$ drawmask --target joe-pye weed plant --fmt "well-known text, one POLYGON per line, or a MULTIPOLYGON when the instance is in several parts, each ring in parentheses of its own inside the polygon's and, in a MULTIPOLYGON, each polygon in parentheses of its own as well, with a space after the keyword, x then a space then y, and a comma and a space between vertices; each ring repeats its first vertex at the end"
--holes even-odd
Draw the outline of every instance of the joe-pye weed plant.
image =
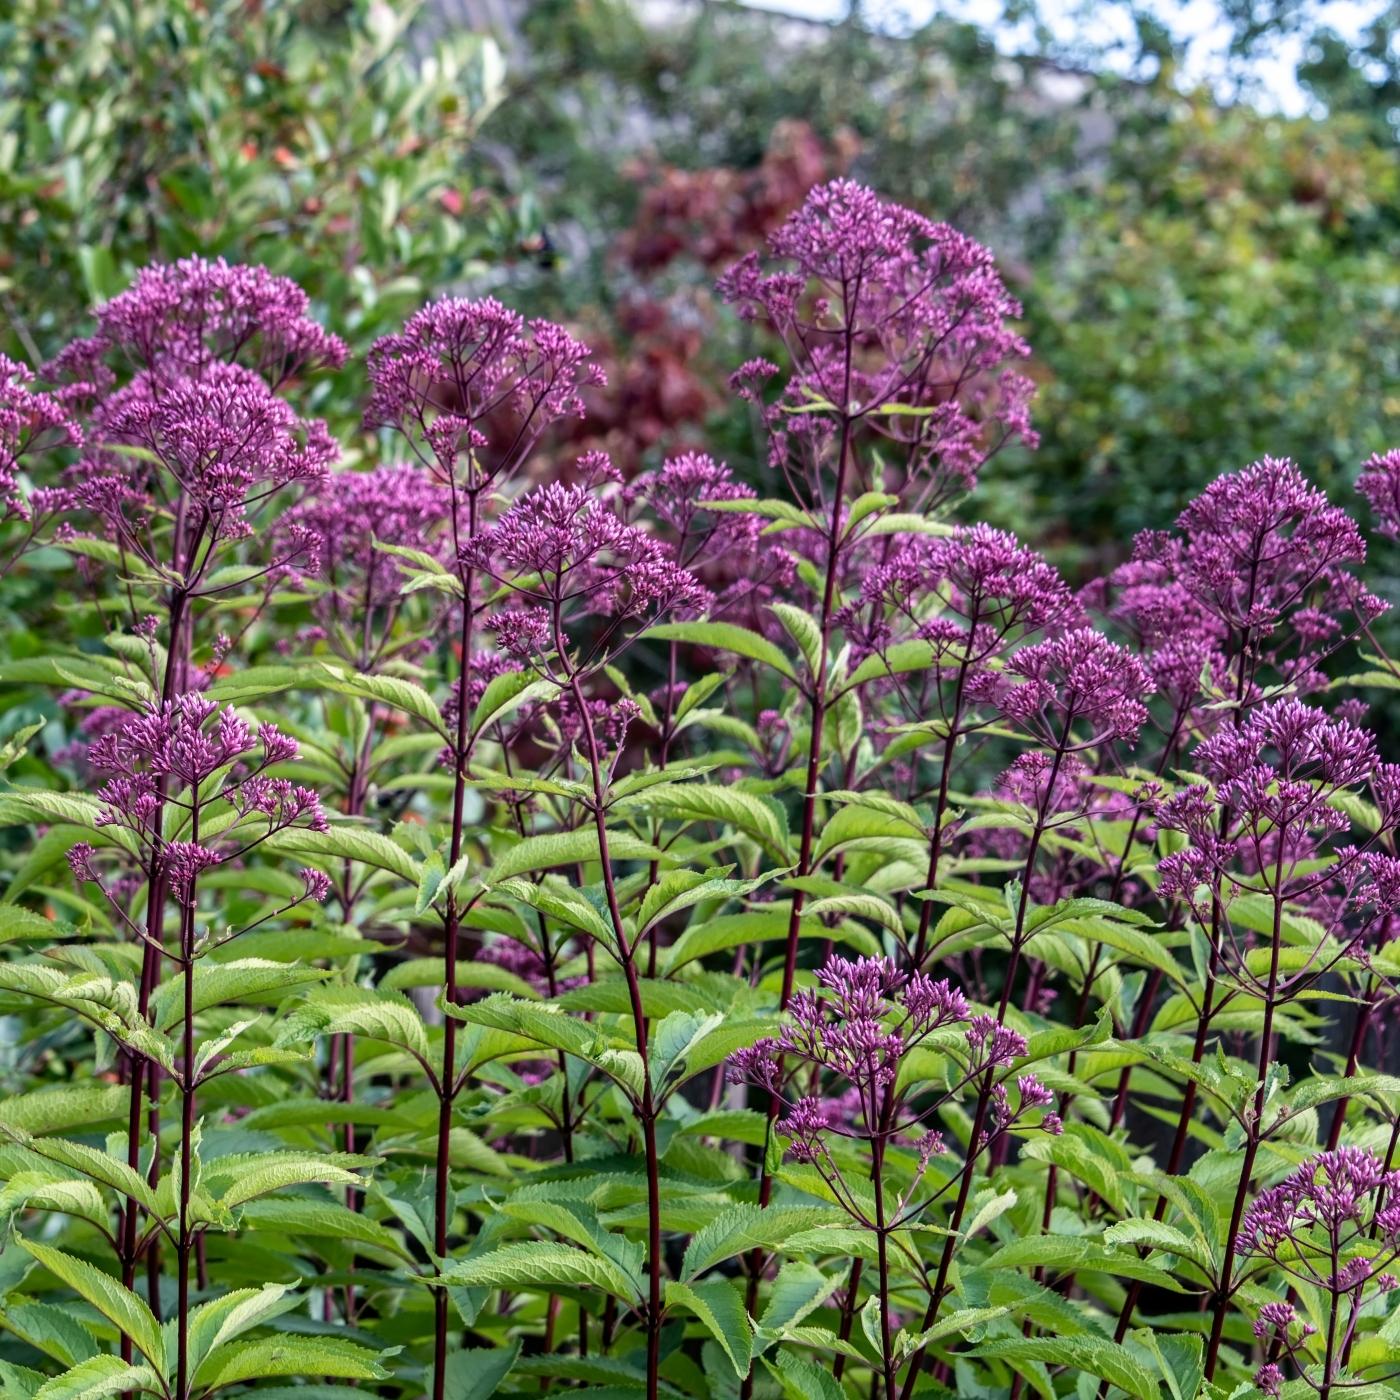
MULTIPOLYGON (((568 331, 487 298, 435 301, 367 356, 364 434, 340 445, 313 416, 318 372, 347 358, 286 279, 200 259, 148 270, 49 366, 0 365, 4 567, 49 578, 69 636, 5 661, 4 1059, 0 1386, 17 1397, 203 1394, 660 1397, 1199 1396, 1384 1393, 1400 1362, 1391 1298, 1400 1268, 1400 1080, 1391 1076, 1400 781, 1360 693, 1400 683, 1375 639, 1362 529, 1282 458, 1226 474, 1106 577, 1077 588, 1025 542, 976 520, 977 479, 1003 447, 1035 444, 1018 312, 985 248, 842 181, 816 190, 773 239, 719 282, 764 352, 733 375, 767 455, 731 465, 692 451, 625 480, 602 452, 562 457, 552 429, 583 414, 607 367, 568 331)), ((1369 461, 1360 480, 1384 536, 1394 535, 1400 456, 1369 461)))

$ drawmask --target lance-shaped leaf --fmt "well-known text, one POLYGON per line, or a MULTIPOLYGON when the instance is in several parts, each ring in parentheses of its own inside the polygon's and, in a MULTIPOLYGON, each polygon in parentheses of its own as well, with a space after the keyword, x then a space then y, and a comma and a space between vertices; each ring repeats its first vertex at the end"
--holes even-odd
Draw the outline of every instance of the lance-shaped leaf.
POLYGON ((392 1231, 360 1210, 352 1210, 336 1202, 289 1196, 261 1199, 248 1203, 241 1212, 241 1227, 257 1231, 266 1231, 284 1238, 333 1239, 369 1246, 408 1260, 412 1257, 400 1238, 392 1231))
POLYGON ((556 1007, 527 1002, 500 993, 470 1005, 446 1007, 448 1013, 460 1020, 511 1032, 527 1041, 576 1056, 602 1070, 637 1098, 642 1094, 645 1068, 638 1053, 606 1037, 598 1027, 575 1019, 556 1007))
POLYGON ((774 1249, 799 1232, 850 1223, 844 1213, 818 1206, 773 1206, 763 1208, 755 1204, 738 1204, 727 1210, 693 1236, 683 1257, 681 1279, 687 1282, 720 1263, 756 1248, 774 1249))
POLYGON ((655 884, 648 888, 636 917, 636 927, 639 934, 644 933, 656 924, 698 904, 712 900, 740 899, 768 881, 772 876, 766 875, 750 880, 725 878, 725 874, 687 870, 666 871, 655 884))
POLYGON ((519 709, 538 700, 549 698, 558 693, 558 688, 554 683, 536 678, 524 671, 508 671, 492 678, 488 683, 471 717, 471 734, 480 734, 485 728, 502 723, 519 709))
POLYGON ((216 1159, 206 1165, 204 1185, 211 1191, 224 1186, 218 1205, 231 1210, 247 1202, 293 1185, 322 1184, 352 1186, 362 1184, 355 1169, 376 1164, 379 1159, 356 1154, 279 1152, 216 1159))
POLYGON ((52 1303, 28 1301, 17 1295, 13 1301, 7 1300, 0 1310, 0 1325, 36 1350, 67 1367, 74 1367, 96 1355, 101 1349, 92 1331, 74 1315, 70 1307, 52 1303))
POLYGON ((669 1075, 682 1069, 686 1058, 710 1033, 726 1021, 722 1012, 706 1013, 682 1010, 667 1015, 656 1027, 649 1041, 649 1060, 652 1084, 659 1087, 669 1075))
MULTIPOLYGON (((200 1371, 206 1358, 218 1347, 288 1311, 299 1301, 286 1284, 264 1284, 260 1289, 247 1288, 234 1290, 195 1308, 190 1315, 187 1332, 190 1375, 198 1382, 202 1379, 200 1371)), ((175 1373, 178 1357, 178 1319, 173 1318, 164 1325, 167 1373, 175 1373)))
POLYGON ((764 1365, 779 1383, 784 1400, 849 1400, 845 1390, 832 1374, 815 1361, 799 1355, 795 1350, 780 1350, 772 1356, 764 1358, 764 1365))
POLYGON ((786 819, 781 809, 769 799, 737 788, 698 783, 675 783, 665 782, 631 793, 615 802, 614 811, 640 811, 663 817, 672 817, 689 821, 710 821, 728 825, 757 843, 780 862, 792 860, 786 819))
POLYGON ((150 1366, 126 1364, 117 1356, 103 1354, 89 1358, 61 1375, 48 1380, 32 1393, 32 1400, 100 1400, 104 1397, 129 1392, 137 1393, 160 1392, 160 1380, 150 1366))
POLYGON ((618 1267, 625 1273, 638 1296, 642 1293, 645 1252, 640 1243, 603 1228, 595 1211, 579 1202, 538 1200, 510 1201, 501 1206, 501 1215, 519 1222, 548 1229, 618 1267))
POLYGON ((0 1124, 34 1135, 43 1135, 66 1131, 81 1125, 89 1129, 109 1121, 116 1122, 124 1117, 130 1097, 129 1090, 123 1086, 64 1085, 25 1093, 0 1101, 0 1124))
POLYGON ((69 1287, 118 1328, 156 1369, 164 1366, 164 1348, 160 1326, 145 1303, 117 1280, 90 1263, 28 1239, 21 1238, 18 1243, 51 1274, 69 1287))
POLYGON ((640 1302, 640 1287, 621 1266, 596 1254, 555 1241, 527 1241, 507 1244, 474 1257, 450 1263, 440 1276, 440 1282, 451 1285, 545 1291, 555 1287, 597 1287, 629 1303, 640 1302))
POLYGON ((209 1355, 201 1369, 200 1385, 210 1389, 241 1381, 284 1376, 318 1376, 368 1381, 389 1379, 390 1373, 380 1362, 376 1353, 362 1346, 337 1338, 284 1335, 250 1342, 236 1341, 220 1346, 209 1355))
MULTIPOLYGON (((528 837, 505 849, 480 876, 484 881, 493 886, 514 876, 564 865, 587 864, 599 861, 599 844, 596 830, 590 828, 528 837)), ((625 832, 608 832, 610 857, 615 860, 630 860, 671 862, 666 852, 625 832)))
POLYGON ((0 1134, 25 1148, 36 1156, 59 1165, 135 1200, 151 1213, 156 1210, 155 1194, 143 1176, 130 1168, 124 1160, 120 1160, 97 1148, 56 1137, 33 1137, 20 1130, 0 1125, 0 1134))
POLYGON ((744 1307, 743 1300, 736 1288, 728 1282, 717 1280, 694 1285, 668 1280, 665 1289, 665 1305, 668 1310, 679 1308, 687 1310, 700 1320, 719 1344, 740 1378, 747 1375, 751 1365, 754 1339, 753 1326, 744 1307))
POLYGON ((394 992, 377 991, 356 987, 325 987, 310 993, 284 1020, 277 1038, 278 1045, 295 1044, 329 1034, 351 1034, 363 1036, 403 1048, 423 1062, 429 1057, 428 1039, 420 1013, 408 999, 394 992))
MULTIPOLYGON (((196 965, 193 1001, 196 1014, 216 1006, 250 1002, 262 1005, 276 1005, 292 989, 325 980, 330 974, 321 969, 254 958, 243 958, 224 963, 200 962, 196 965)), ((151 997, 151 1018, 157 1027, 165 1031, 178 1024, 183 1014, 185 973, 181 972, 165 981, 151 997)))
POLYGON ((339 693, 374 700, 422 720, 446 740, 449 734, 436 703, 425 689, 413 682, 396 676, 341 672, 326 664, 321 683, 325 688, 339 693))
POLYGON ((1073 1373, 1095 1376, 1119 1387, 1135 1400, 1161 1400, 1158 1380, 1138 1362, 1127 1348, 1104 1337, 1083 1335, 1070 1338, 1001 1339, 980 1344, 974 1355, 998 1358, 1011 1362, 1036 1362, 1069 1367, 1073 1373))

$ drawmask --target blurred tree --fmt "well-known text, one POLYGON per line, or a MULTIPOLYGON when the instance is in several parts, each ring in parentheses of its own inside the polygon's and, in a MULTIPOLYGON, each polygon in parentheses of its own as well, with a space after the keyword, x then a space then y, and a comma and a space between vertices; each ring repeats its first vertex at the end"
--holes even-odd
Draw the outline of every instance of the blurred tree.
POLYGON ((377 0, 14 0, 0 8, 0 284, 1 348, 38 360, 72 334, 86 304, 122 288, 137 265, 196 252, 262 262, 300 282, 338 330, 359 344, 395 324, 428 293, 460 277, 483 258, 509 254, 520 241, 509 215, 474 188, 468 171, 472 142, 501 95, 504 76, 499 50, 489 37, 457 32, 417 56, 404 37, 416 7, 377 0))

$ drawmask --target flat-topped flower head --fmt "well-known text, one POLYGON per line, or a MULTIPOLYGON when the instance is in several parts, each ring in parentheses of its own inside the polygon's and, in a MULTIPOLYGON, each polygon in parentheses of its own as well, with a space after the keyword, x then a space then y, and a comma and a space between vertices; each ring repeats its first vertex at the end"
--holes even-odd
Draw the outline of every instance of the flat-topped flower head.
MULTIPOLYGON (((26 459, 62 446, 80 447, 83 440, 81 430, 59 397, 33 389, 34 376, 27 367, 0 354, 0 518, 13 517, 29 520, 36 506, 43 512, 46 502, 27 498, 21 488, 20 475, 26 459)), ((60 503, 52 500, 47 503, 50 510, 60 503)))
POLYGON ((683 453, 664 462, 659 470, 634 477, 623 491, 623 503, 631 510, 646 509, 667 527, 676 541, 679 558, 684 562, 698 560, 709 563, 731 553, 749 554, 756 546, 763 521, 755 514, 722 512, 706 509, 706 503, 740 501, 756 497, 752 488, 735 479, 731 470, 705 453, 683 453))
POLYGON ((1225 727, 1198 746, 1194 756, 1202 772, 1214 781, 1222 797, 1245 814, 1249 823, 1280 826, 1302 822, 1342 830, 1346 820, 1327 803, 1331 794, 1364 783, 1380 765, 1374 737, 1356 725, 1289 697, 1253 709, 1242 725, 1225 727))
POLYGON ((109 359, 162 379, 203 378, 215 365, 241 364, 278 385, 297 374, 314 369, 340 367, 349 355, 347 345, 310 318, 308 297, 296 283, 261 266, 246 266, 195 256, 170 264, 155 264, 140 270, 130 287, 95 310, 96 335, 67 347, 44 372, 54 378, 86 380, 97 390, 110 380, 109 359))
MULTIPOLYGON (((321 481, 339 456, 339 447, 322 420, 303 419, 256 374, 238 365, 215 363, 201 379, 181 378, 161 385, 145 374, 111 395, 93 413, 88 438, 89 454, 65 475, 69 508, 79 518, 93 516, 107 534, 155 565, 161 560, 152 532, 183 497, 203 525, 198 533, 211 550, 224 542, 252 536, 257 515, 285 486, 321 481)), ((309 542, 283 534, 280 542, 293 545, 293 557, 307 558, 309 542)))
POLYGON ((402 332, 380 338, 369 351, 368 368, 372 389, 364 417, 367 428, 394 427, 446 483, 457 481, 475 490, 516 470, 551 424, 559 420, 584 416, 583 390, 606 382, 589 349, 560 326, 544 320, 527 321, 494 298, 447 298, 426 306, 409 319, 402 332))
POLYGON ((1356 524, 1286 460, 1265 458, 1242 470, 1221 476, 1183 510, 1177 522, 1178 536, 1147 532, 1135 542, 1136 564, 1157 569, 1162 599, 1154 618, 1143 601, 1126 596, 1122 600, 1155 636, 1180 634, 1181 629, 1202 630, 1191 614, 1200 609, 1211 622, 1206 630, 1236 639, 1224 648, 1235 656, 1237 698, 1250 699, 1254 671, 1264 661, 1298 689, 1319 689, 1327 684, 1319 662, 1345 638, 1348 625, 1353 630, 1377 616, 1387 605, 1362 587, 1347 567, 1365 560, 1365 546, 1356 524), (1172 592, 1183 589, 1193 607, 1180 610, 1175 628, 1171 619, 1172 592))
POLYGON ((1357 1288, 1390 1261, 1400 1240, 1400 1212, 1385 1203, 1400 1187, 1400 1172, 1389 1170, 1370 1149, 1345 1146, 1321 1152, 1305 1161, 1276 1186, 1262 1190, 1244 1214, 1236 1246, 1239 1254, 1289 1259, 1291 1264, 1309 1273, 1325 1267, 1318 1281, 1335 1282, 1331 1267, 1332 1245, 1343 1247, 1364 1233, 1374 1232, 1389 1249, 1384 1261, 1360 1261, 1364 1267, 1358 1276, 1342 1282, 1342 1287, 1357 1288), (1315 1257, 1315 1240, 1322 1241, 1322 1257, 1315 1257))
POLYGON ((1373 454, 1364 464, 1357 482, 1357 489, 1368 501, 1380 532, 1390 538, 1400 537, 1400 449, 1393 449, 1383 453, 1373 454))
POLYGON ((1016 651, 1007 666, 1009 682, 997 699, 1003 715, 1052 746, 1073 742, 1084 745, 1110 740, 1132 740, 1148 717, 1144 699, 1153 692, 1153 683, 1142 660, 1091 628, 1083 627, 1016 651))
POLYGON ((527 492, 498 521, 462 547, 461 562, 507 584, 515 597, 489 620, 503 648, 520 657, 558 647, 565 641, 563 630, 583 613, 611 619, 610 636, 624 623, 632 630, 665 614, 683 610, 704 610, 711 597, 691 572, 675 561, 668 548, 639 526, 623 519, 610 503, 583 486, 552 483, 527 492))
MULTIPOLYGON (((847 179, 819 186, 769 239, 765 256, 749 254, 719 278, 719 293, 746 319, 763 322, 784 341, 792 361, 790 378, 765 410, 771 436, 770 462, 787 470, 801 457, 816 501, 813 462, 830 454, 840 420, 883 441, 883 470, 862 478, 863 487, 895 490, 909 509, 927 510, 972 487, 986 458, 1014 437, 1035 445, 1027 411, 1034 386, 1005 366, 1030 353, 1010 324, 1020 313, 984 247, 942 223, 935 223, 847 179)), ((758 402, 772 364, 755 359, 735 375, 735 392, 758 402)))

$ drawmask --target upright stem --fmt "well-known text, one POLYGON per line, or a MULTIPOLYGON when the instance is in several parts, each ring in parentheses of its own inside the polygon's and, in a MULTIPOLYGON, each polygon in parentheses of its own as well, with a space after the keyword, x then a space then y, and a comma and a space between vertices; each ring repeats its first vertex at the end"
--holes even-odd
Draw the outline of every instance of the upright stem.
MULTIPOLYGON (((457 724, 454 746, 453 812, 448 864, 451 869, 460 858, 464 839, 472 641, 473 631, 473 569, 463 566, 458 573, 463 589, 459 631, 461 654, 457 682, 457 724)), ((452 1208, 450 1201, 450 1138, 453 1103, 457 1092, 456 1077, 457 1022, 450 1013, 444 1016, 444 1039, 439 1091, 439 1111, 436 1144, 434 1210, 434 1251, 440 1260, 446 1257, 452 1208)), ((457 969, 460 913, 454 891, 449 890, 446 897, 444 953, 444 1000, 449 1008, 458 1001, 457 969)), ((444 1400, 449 1326, 449 1300, 445 1288, 434 1289, 435 1327, 433 1400, 444 1400)), ((478 497, 474 489, 468 493, 467 539, 476 536, 478 497)), ((454 539, 458 538, 458 495, 454 486, 452 498, 454 539)))
MULTIPOLYGON (((188 1325, 190 1312, 190 1268, 194 1240, 189 1216, 194 1168, 193 1153, 196 1099, 195 1070, 195 894, 192 881, 181 908, 180 946, 184 976, 182 1022, 180 1177, 177 1259, 177 1386, 175 1400, 187 1400, 189 1393, 188 1325)), ((199 798, 197 789, 191 792, 191 840, 199 840, 199 798)))
POLYGON ((642 1061, 642 1092, 639 1111, 647 1178, 649 1288, 646 1316, 647 1400, 658 1400, 662 1300, 661 1207, 655 1107, 648 1054, 648 1029, 636 963, 637 945, 627 946, 611 863, 601 759, 591 717, 576 675, 570 677, 570 687, 582 724, 593 789, 592 814, 599 845, 599 855, 607 904, 627 985, 637 1051, 642 1061))
MULTIPOLYGON (((941 1303, 948 1290, 948 1279, 959 1233, 969 1199, 980 1140, 984 1132, 994 1079, 994 1067, 988 1067, 977 1098, 965 1161, 960 1176, 958 1193, 950 1219, 934 1285, 920 1330, 925 1332, 934 1326, 941 1303)), ((900 1392, 899 1400, 911 1400, 922 1366, 924 1353, 921 1349, 910 1358, 909 1369, 900 1392)))
POLYGON ((886 1225, 883 1183, 884 1137, 877 1137, 872 1143, 872 1178, 874 1195, 879 1286, 883 1391, 887 1400, 895 1400, 895 1368, 892 1342, 893 1334, 890 1305, 890 1282, 888 1256, 888 1230, 886 1225))
MULTIPOLYGON (((944 817, 948 806, 952 759, 959 731, 968 663, 966 658, 960 663, 955 684, 955 692, 949 731, 944 740, 938 793, 930 842, 926 887, 931 891, 936 888, 943 841, 944 817)), ((911 964, 915 971, 920 970, 927 948, 927 940, 933 916, 933 900, 923 901, 911 964)), ((969 637, 968 647, 973 643, 969 637)))
MULTIPOLYGON (((159 1176, 159 1070, 155 1063, 143 1060, 135 1051, 126 1051, 129 1084, 127 1165, 139 1174, 142 1140, 140 1128, 143 1106, 148 1108, 148 1135, 152 1145, 151 1180, 153 1185, 159 1176)), ((165 873, 158 848, 153 857, 147 890, 146 929, 138 991, 138 1010, 143 1018, 149 1019, 151 998, 160 982, 160 964, 168 891, 165 873)), ((178 692, 184 670, 182 650, 185 644, 188 595, 183 589, 172 589, 168 609, 169 644, 161 691, 162 704, 170 704, 178 692)), ((140 1203, 128 1197, 123 1216, 120 1255, 123 1285, 134 1288, 139 1246, 140 1203)), ((151 1248, 150 1285, 152 1309, 159 1315, 159 1270, 154 1239, 151 1248)), ((159 805, 151 820, 157 836, 162 831, 166 778, 158 779, 159 805)), ((180 561, 180 543, 177 530, 174 555, 177 568, 180 561)), ((130 1339, 123 1338, 123 1355, 129 1357, 130 1339)))
POLYGON ((1213 1322, 1205 1359, 1204 1378, 1212 1381, 1217 1366, 1224 1325, 1234 1290, 1232 1284, 1235 1248, 1263 1129, 1267 1074, 1271 1056, 1275 1007, 1281 954, 1284 895, 1281 885, 1281 873, 1287 828, 1283 825, 1278 832, 1279 853, 1275 861, 1271 958, 1260 1040, 1253 1116, 1246 1133, 1245 1149, 1222 1256, 1222 1274, 1216 1295, 1213 1322))
MULTIPOLYGON (((802 823, 797 874, 802 878, 811 873, 815 826, 815 810, 820 782, 824 728, 828 701, 826 686, 832 616, 835 606, 843 514, 842 507, 848 470, 851 425, 849 415, 843 412, 838 449, 838 464, 828 536, 823 595, 819 617, 820 643, 816 672, 812 677, 812 714, 808 759, 802 802, 802 823)), ((787 935, 780 1009, 786 1009, 794 984, 801 918, 806 896, 801 889, 794 889, 787 935)), ((848 398, 850 373, 848 356, 847 372, 848 398)))

